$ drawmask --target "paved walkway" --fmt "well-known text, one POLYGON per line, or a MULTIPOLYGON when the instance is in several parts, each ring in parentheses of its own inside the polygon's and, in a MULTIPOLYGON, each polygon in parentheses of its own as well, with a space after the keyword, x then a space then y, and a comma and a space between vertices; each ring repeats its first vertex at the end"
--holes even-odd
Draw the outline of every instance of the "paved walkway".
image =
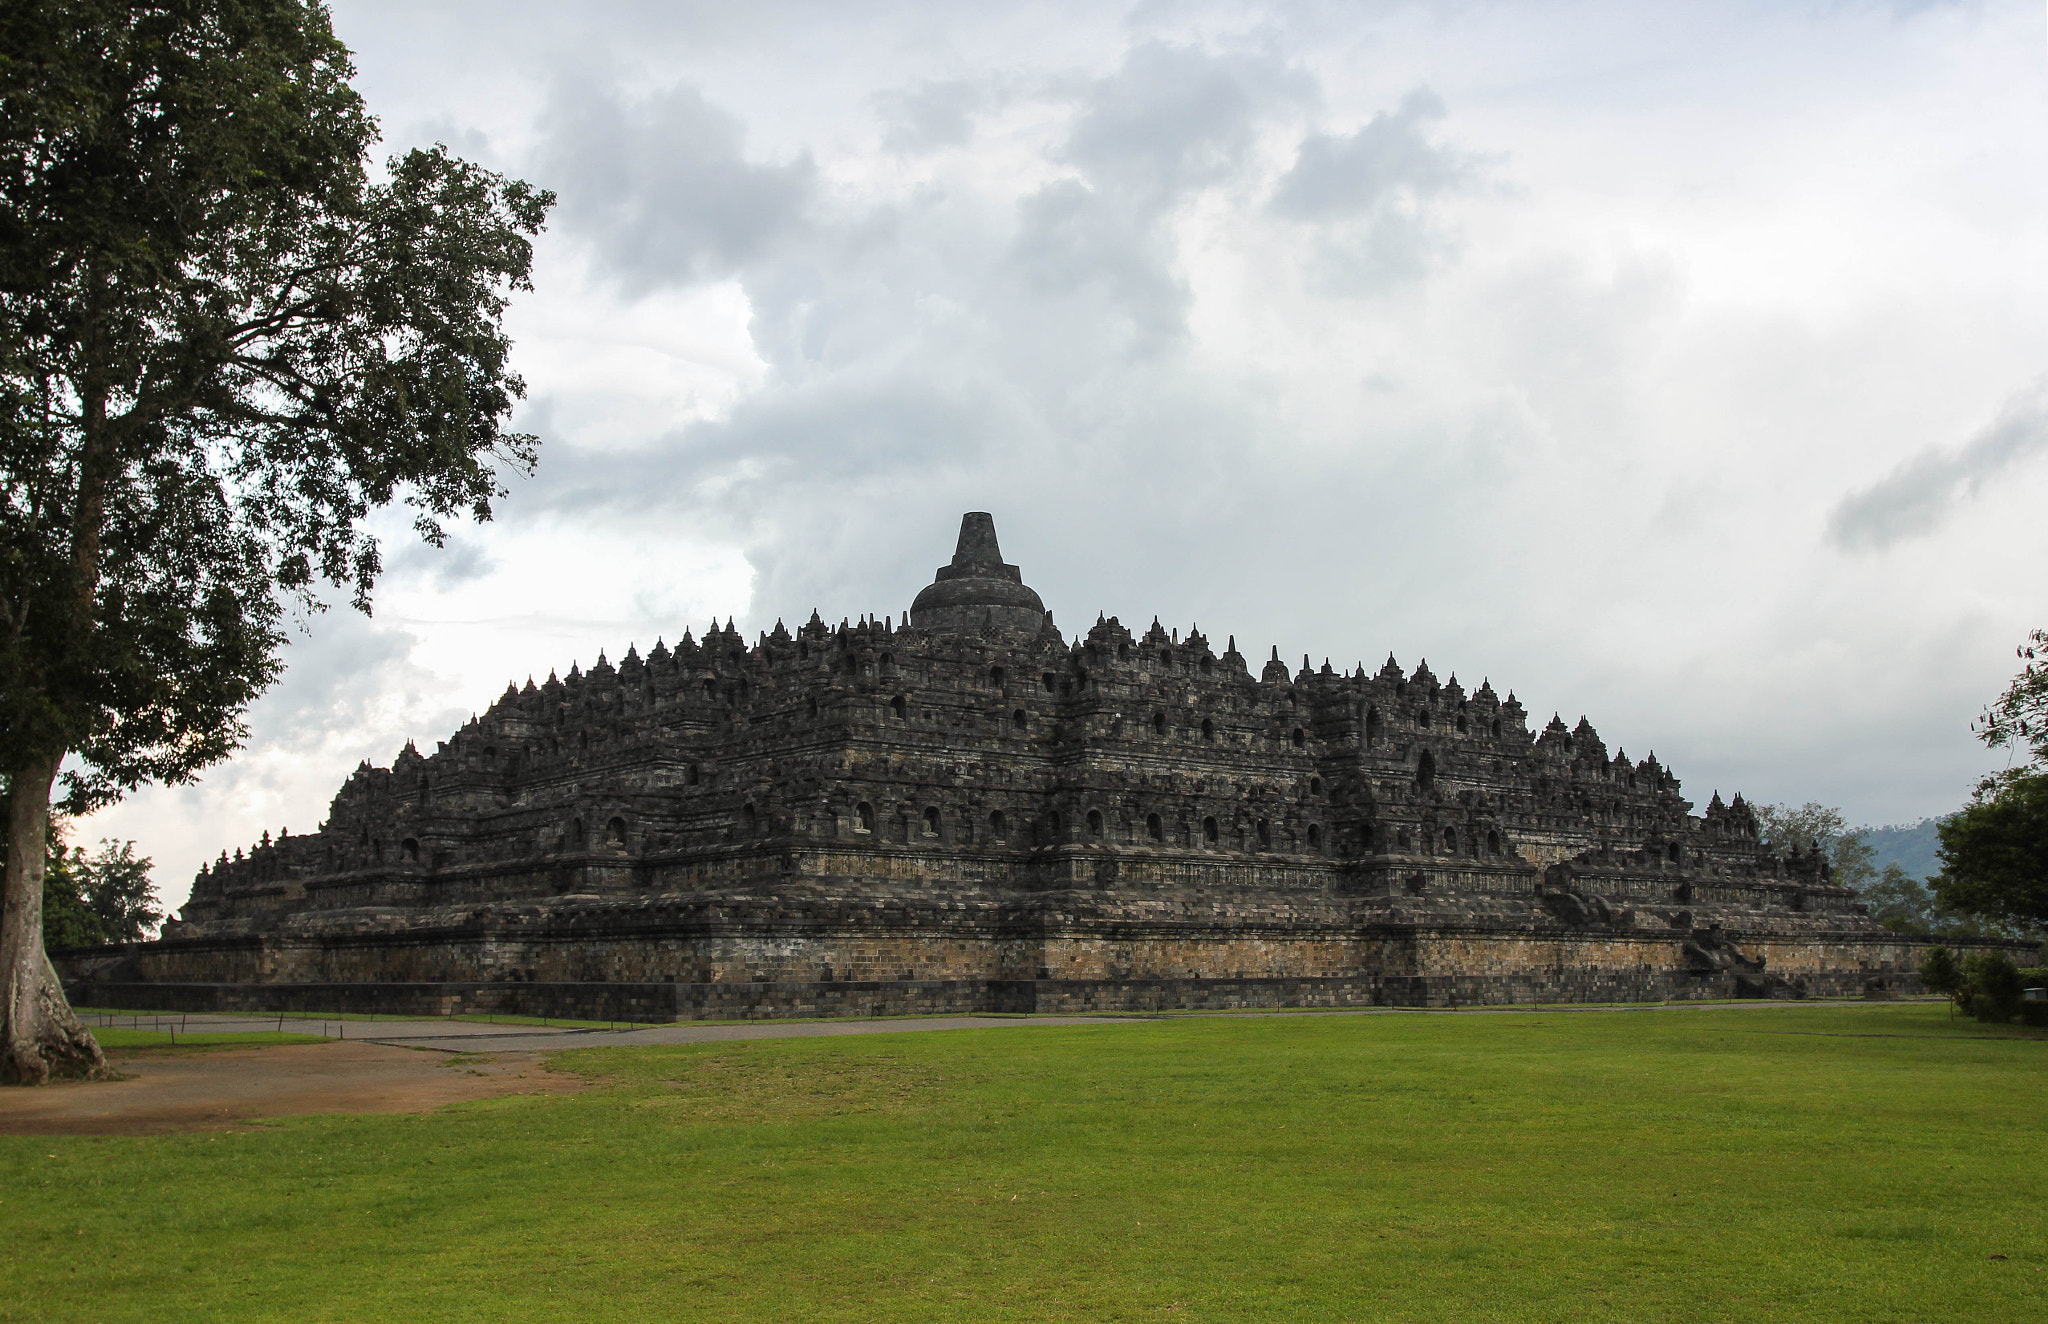
POLYGON ((280 1031, 443 1051, 480 1052, 552 1051, 578 1047, 692 1043, 1039 1026, 1074 1026, 1213 1016, 1505 1015, 1565 1012, 1579 1014, 1725 1009, 1762 1011, 1820 1005, 1883 1006, 1858 1000, 1636 1004, 1530 1007, 1282 1009, 1230 1012, 1185 1011, 1098 1016, 951 1016, 781 1021, 695 1022, 603 1028, 548 1026, 441 1019, 361 1021, 305 1016, 263 1017, 165 1013, 158 1016, 85 1017, 89 1027, 103 1024, 190 1034, 224 1034, 280 1031))

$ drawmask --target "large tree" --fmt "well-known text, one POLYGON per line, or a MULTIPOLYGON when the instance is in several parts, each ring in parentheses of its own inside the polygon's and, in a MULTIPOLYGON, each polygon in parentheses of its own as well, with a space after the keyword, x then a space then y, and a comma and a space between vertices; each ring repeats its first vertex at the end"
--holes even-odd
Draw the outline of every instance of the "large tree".
POLYGON ((2048 631, 2035 630, 2017 651, 2023 666, 2005 691, 1974 724, 1979 738, 1991 748, 2025 749, 2027 762, 1981 780, 1969 805, 1939 823, 1941 872, 1931 884, 1945 907, 2034 932, 2048 923, 2048 631))
POLYGON ((1940 823, 1942 872, 1930 882, 1943 907, 1988 920, 2016 934, 2035 933, 2048 924, 2048 771, 2020 770, 1981 783, 1969 804, 1940 823))
POLYGON ((329 584, 366 611, 381 559, 365 518, 395 500, 411 505, 419 534, 438 545, 446 518, 487 518, 504 474, 531 466, 535 441, 502 430, 523 385, 510 370, 502 314, 511 291, 528 288, 531 246, 553 197, 435 150, 412 150, 371 171, 377 128, 351 84, 352 63, 321 5, 293 0, 10 0, 0 31, 0 772, 7 800, 0 948, 0 1082, 104 1072, 99 1046, 71 1013, 43 949, 41 911, 50 811, 89 812, 147 781, 183 781, 240 746, 245 706, 278 676, 287 613, 315 609, 329 584))

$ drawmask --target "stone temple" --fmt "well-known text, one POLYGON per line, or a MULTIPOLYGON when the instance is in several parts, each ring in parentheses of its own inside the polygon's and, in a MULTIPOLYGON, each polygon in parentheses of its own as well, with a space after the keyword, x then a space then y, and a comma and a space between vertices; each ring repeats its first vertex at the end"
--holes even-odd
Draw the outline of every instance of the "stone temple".
POLYGON ((507 692, 429 754, 408 745, 389 767, 357 767, 315 832, 281 833, 202 870, 180 919, 156 942, 65 955, 72 996, 98 1005, 507 1012, 640 1018, 1270 1006, 1426 1005, 1853 993, 1911 983, 1917 943, 1875 925, 1817 858, 1770 853, 1741 797, 1694 812, 1671 771, 1610 749, 1587 721, 1532 729, 1517 699, 1388 663, 1372 674, 1248 659, 1194 631, 1130 630, 1109 617, 1070 643, 999 548, 991 517, 977 512, 904 620, 777 627, 749 644, 729 626, 507 692))

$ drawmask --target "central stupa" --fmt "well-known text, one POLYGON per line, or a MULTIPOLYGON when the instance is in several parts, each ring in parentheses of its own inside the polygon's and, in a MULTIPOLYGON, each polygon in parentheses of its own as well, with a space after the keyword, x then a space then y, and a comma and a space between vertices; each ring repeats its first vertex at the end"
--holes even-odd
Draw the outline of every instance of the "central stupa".
POLYGON ((1024 583, 1018 566, 1003 563, 992 514, 972 511, 964 516, 952 563, 937 569, 934 582, 919 593, 909 609, 912 628, 943 633, 998 631, 1013 637, 1030 638, 1040 632, 1046 612, 1038 595, 1024 583))

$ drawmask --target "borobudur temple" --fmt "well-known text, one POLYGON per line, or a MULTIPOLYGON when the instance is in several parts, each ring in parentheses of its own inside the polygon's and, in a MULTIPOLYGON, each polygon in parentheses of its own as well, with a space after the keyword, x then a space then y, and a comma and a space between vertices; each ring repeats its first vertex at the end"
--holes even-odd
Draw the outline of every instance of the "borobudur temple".
POLYGON ((1108 617, 1070 643, 1000 549, 989 515, 966 515, 955 554, 903 617, 774 629, 749 644, 730 626, 514 689, 428 754, 408 745, 389 767, 358 766, 317 830, 265 839, 202 870, 181 915, 156 942, 64 954, 72 997, 99 1005, 554 1014, 642 1019, 1349 1005, 1435 1005, 1857 993, 1911 983, 1916 943, 1876 925, 1817 857, 1768 851, 1741 797, 1694 812, 1670 770, 1609 749, 1588 721, 1531 728, 1517 699, 1388 663, 1372 674, 1248 659, 1194 631, 1130 630, 1108 617))

